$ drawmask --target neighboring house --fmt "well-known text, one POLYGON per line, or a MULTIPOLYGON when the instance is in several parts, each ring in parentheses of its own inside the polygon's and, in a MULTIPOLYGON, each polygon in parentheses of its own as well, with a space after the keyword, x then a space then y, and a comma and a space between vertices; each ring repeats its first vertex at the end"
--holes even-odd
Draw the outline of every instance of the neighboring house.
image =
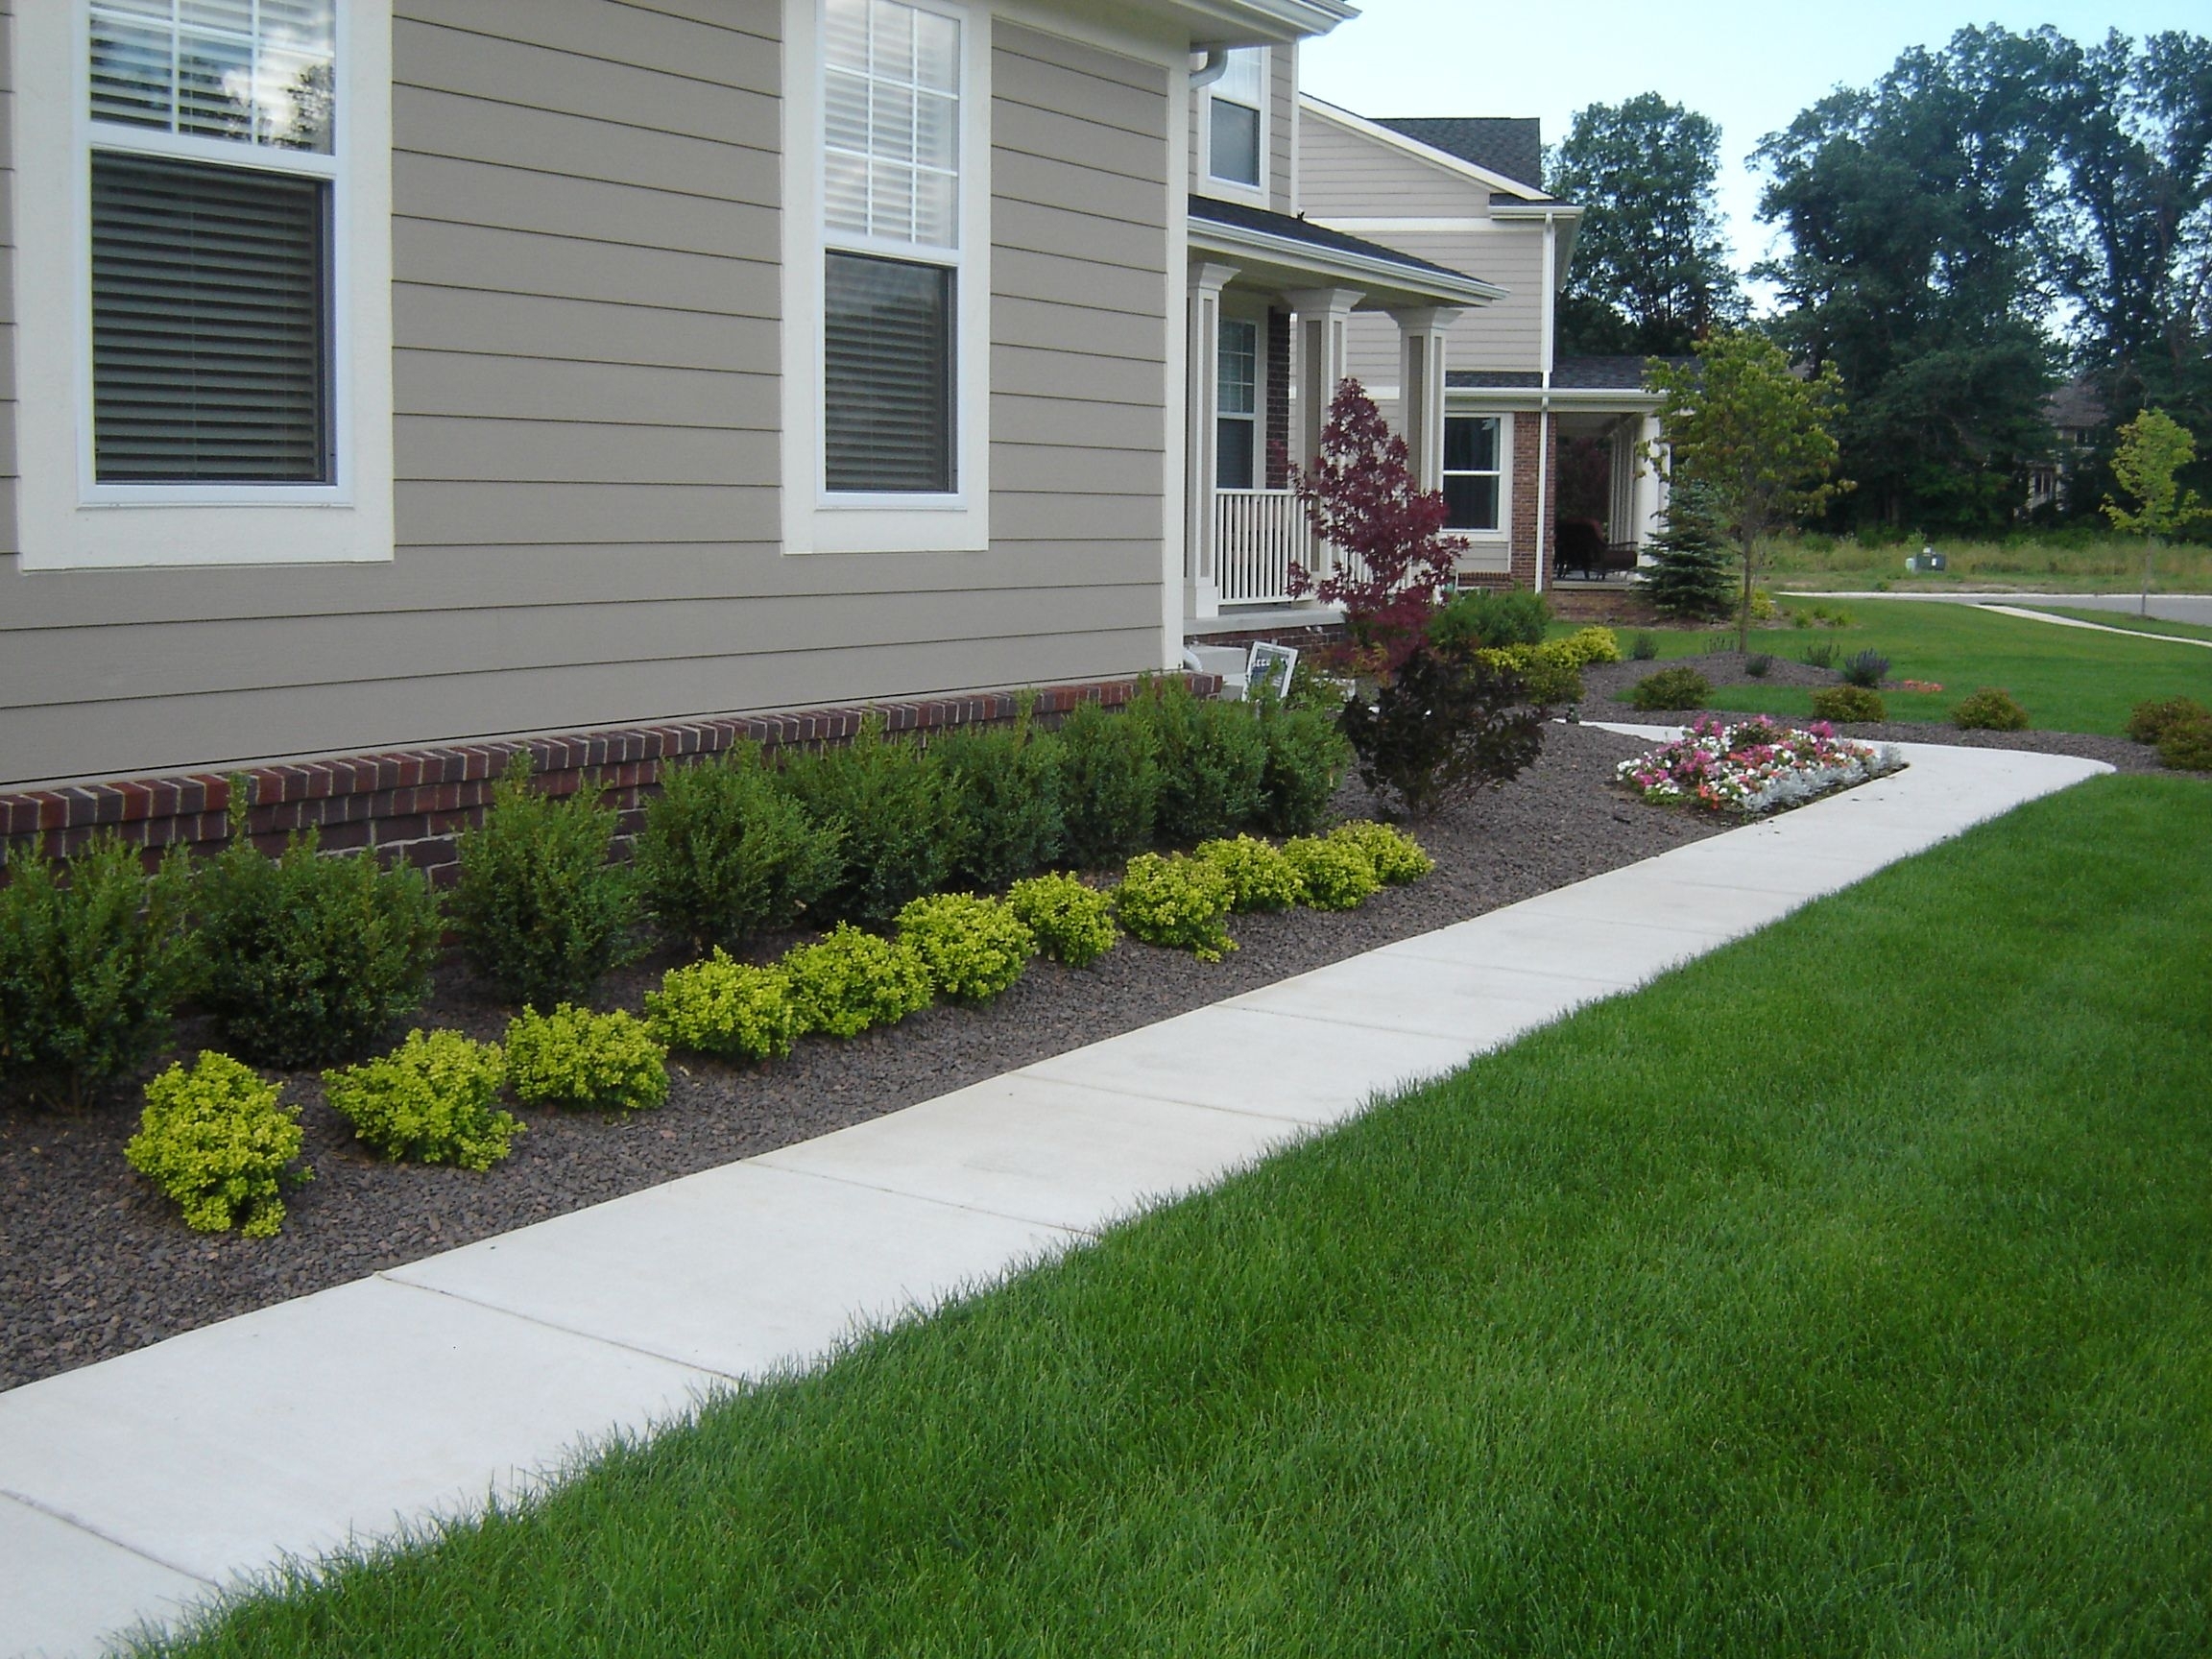
POLYGON ((2040 511, 2064 512, 2069 506, 2072 483, 2085 454, 2091 451, 2111 416, 2093 377, 2082 375, 2047 397, 2042 409, 2053 433, 2050 455, 2029 467, 2024 512, 2030 516, 2040 511))

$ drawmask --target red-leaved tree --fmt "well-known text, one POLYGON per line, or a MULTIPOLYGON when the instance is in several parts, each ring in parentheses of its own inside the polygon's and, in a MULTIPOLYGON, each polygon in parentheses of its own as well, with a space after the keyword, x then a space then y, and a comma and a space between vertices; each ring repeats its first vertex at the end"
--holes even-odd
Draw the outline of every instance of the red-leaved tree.
POLYGON ((1441 593, 1451 587, 1463 542, 1443 533, 1448 512, 1443 493, 1419 490, 1406 441, 1390 431, 1379 409, 1356 379, 1346 378, 1337 387, 1323 434, 1321 454, 1309 469, 1291 467, 1292 480, 1314 537, 1339 550, 1336 568, 1317 583, 1311 571, 1293 564, 1288 585, 1292 596, 1313 595, 1344 610, 1348 627, 1366 662, 1386 676, 1395 672, 1421 642, 1441 593))

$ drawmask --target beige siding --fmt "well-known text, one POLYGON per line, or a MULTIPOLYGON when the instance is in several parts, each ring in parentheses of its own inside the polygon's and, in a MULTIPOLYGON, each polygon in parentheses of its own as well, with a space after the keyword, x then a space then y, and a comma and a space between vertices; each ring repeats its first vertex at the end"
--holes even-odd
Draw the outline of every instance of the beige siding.
POLYGON ((1268 164, 1269 208, 1290 215, 1297 211, 1295 137, 1298 126, 1297 94, 1297 47, 1293 44, 1269 49, 1268 164))
POLYGON ((1352 130, 1324 114, 1307 110, 1298 126, 1301 207, 1314 218, 1353 215, 1398 218, 1423 216, 1464 218, 1487 215, 1490 192, 1481 183, 1352 130))
POLYGON ((394 45, 397 557, 389 565, 23 572, 0 560, 0 780, 103 775, 1115 673, 1157 663, 1165 418, 1166 71, 1006 26, 994 55, 993 547, 986 553, 783 556, 780 550, 779 0, 398 0, 394 45))
POLYGON ((13 110, 15 79, 13 69, 13 0, 0 0, 0 419, 6 425, 0 432, 0 580, 12 573, 17 547, 15 504, 18 470, 14 435, 16 418, 14 281, 13 263, 14 234, 13 110))

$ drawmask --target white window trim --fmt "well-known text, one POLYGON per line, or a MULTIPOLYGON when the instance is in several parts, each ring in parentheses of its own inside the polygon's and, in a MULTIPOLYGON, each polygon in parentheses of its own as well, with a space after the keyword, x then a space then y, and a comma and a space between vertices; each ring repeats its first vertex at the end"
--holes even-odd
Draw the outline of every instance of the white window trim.
POLYGON ((1260 86, 1257 184, 1216 176, 1213 167, 1212 143, 1214 87, 1211 84, 1202 89, 1197 111, 1197 141, 1200 176, 1211 193, 1226 192, 1264 207, 1270 199, 1271 135, 1274 62, 1274 47, 1251 48, 1260 54, 1260 86))
POLYGON ((822 182, 823 118, 827 66, 822 41, 823 0, 784 0, 785 86, 782 166, 785 210, 782 216, 782 543, 785 553, 983 551, 990 542, 989 413, 991 252, 991 19, 988 11, 952 0, 904 0, 908 4, 956 19, 962 28, 959 213, 960 248, 954 252, 828 229, 822 182), (830 493, 826 487, 824 274, 826 252, 831 249, 949 266, 954 270, 955 491, 949 494, 830 493))
MULTIPOLYGON (((1491 410, 1447 409, 1446 421, 1462 419, 1494 420, 1499 422, 1499 526, 1492 530, 1448 528, 1446 534, 1472 543, 1507 545, 1510 541, 1513 522, 1512 510, 1513 450, 1515 416, 1511 412, 1491 410)), ((1481 475, 1452 471, 1444 476, 1477 476, 1481 475)))
POLYGON ((1216 346, 1215 360, 1215 422, 1225 420, 1246 421, 1253 428, 1253 493, 1265 492, 1267 471, 1266 434, 1267 362, 1268 333, 1264 308, 1256 313, 1247 305, 1231 303, 1227 295, 1216 322, 1216 331, 1233 323, 1254 328, 1253 412, 1248 416, 1224 412, 1217 406, 1221 353, 1216 346))
MULTIPOLYGON (((334 482, 327 485, 99 485, 92 475, 88 0, 17 10, 13 137, 15 143, 19 520, 20 563, 25 569, 387 562, 394 554, 391 275, 391 0, 336 0, 337 72, 334 152, 329 159, 284 152, 279 170, 296 174, 323 172, 333 180, 331 389, 334 482)), ((249 166, 270 161, 246 145, 149 132, 130 140, 133 151, 249 166)))

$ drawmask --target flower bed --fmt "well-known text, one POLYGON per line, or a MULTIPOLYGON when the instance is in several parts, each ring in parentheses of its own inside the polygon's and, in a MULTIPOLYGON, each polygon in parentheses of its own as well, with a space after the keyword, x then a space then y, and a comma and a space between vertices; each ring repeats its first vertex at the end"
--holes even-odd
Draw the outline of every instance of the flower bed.
POLYGON ((1897 748, 1838 738, 1825 722, 1800 731, 1758 717, 1731 727, 1714 717, 1693 722, 1682 736, 1618 766, 1617 779, 1646 801, 1694 805, 1719 812, 1756 816, 1791 807, 1902 769, 1906 763, 1897 748))

